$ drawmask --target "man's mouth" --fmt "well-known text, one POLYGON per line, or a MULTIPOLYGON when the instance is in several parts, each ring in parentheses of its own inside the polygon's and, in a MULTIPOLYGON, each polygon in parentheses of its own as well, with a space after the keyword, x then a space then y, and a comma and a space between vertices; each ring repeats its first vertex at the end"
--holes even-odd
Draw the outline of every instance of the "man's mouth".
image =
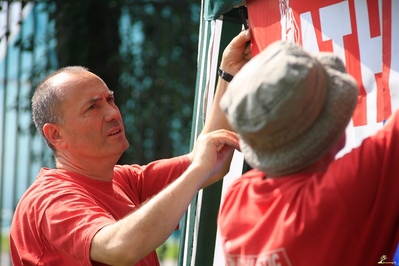
POLYGON ((112 136, 117 134, 121 132, 121 130, 119 129, 117 130, 116 130, 110 133, 108 136, 112 136))

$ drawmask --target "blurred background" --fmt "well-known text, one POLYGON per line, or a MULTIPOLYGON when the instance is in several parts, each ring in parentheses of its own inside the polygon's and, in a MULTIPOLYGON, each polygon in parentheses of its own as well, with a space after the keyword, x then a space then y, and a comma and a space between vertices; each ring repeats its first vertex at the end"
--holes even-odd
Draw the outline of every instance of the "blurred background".
MULTIPOLYGON (((0 1, 0 144, 1 148, 0 163, 0 251, 0 265, 10 265, 8 251, 8 233, 14 209, 25 190, 32 183, 41 167, 54 167, 52 154, 36 131, 31 119, 30 101, 34 88, 53 70, 70 65, 81 65, 87 67, 102 78, 115 93, 117 103, 123 115, 127 137, 130 142, 130 148, 122 156, 119 163, 132 163, 145 164, 153 160, 184 154, 189 151, 197 64, 198 40, 201 5, 200 1, 148 0, 56 0, 28 1, 0 1)), ((180 231, 176 231, 165 244, 157 250, 163 265, 177 265, 180 231)))

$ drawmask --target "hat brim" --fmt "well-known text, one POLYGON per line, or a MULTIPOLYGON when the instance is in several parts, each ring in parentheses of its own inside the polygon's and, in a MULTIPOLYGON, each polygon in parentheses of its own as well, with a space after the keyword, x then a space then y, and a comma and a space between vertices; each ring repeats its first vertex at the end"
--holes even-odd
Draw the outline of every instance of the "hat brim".
POLYGON ((262 151, 254 150, 246 143, 244 139, 240 138, 240 145, 246 161, 252 167, 263 171, 270 176, 281 176, 290 174, 298 171, 310 165, 327 153, 338 141, 342 137, 355 109, 357 102, 358 91, 356 82, 350 75, 324 65, 328 76, 327 91, 327 96, 325 104, 320 115, 310 128, 302 134, 296 140, 271 151, 262 151))

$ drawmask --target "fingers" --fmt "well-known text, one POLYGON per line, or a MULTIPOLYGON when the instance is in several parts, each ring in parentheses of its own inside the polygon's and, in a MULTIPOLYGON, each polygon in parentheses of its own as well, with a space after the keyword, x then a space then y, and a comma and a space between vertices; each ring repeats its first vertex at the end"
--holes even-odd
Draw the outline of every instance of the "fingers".
POLYGON ((244 57, 248 62, 252 57, 251 51, 251 47, 250 45, 246 45, 244 52, 244 57))
POLYGON ((208 133, 202 134, 199 136, 195 144, 194 149, 195 153, 194 157, 196 157, 201 160, 202 159, 208 159, 213 160, 212 158, 213 156, 215 161, 217 157, 223 158, 224 154, 231 152, 235 149, 239 150, 239 142, 237 134, 231 131, 222 129, 220 130, 216 130, 208 133))
POLYGON ((242 67, 244 65, 251 59, 251 46, 248 44, 251 38, 251 34, 250 30, 246 30, 240 32, 229 44, 224 51, 222 60, 220 68, 232 75, 235 75, 242 67))
POLYGON ((238 136, 237 134, 231 131, 227 130, 223 130, 223 134, 225 134, 226 135, 222 137, 223 144, 223 148, 227 148, 226 147, 227 144, 228 146, 238 150, 240 149, 239 145, 239 141, 238 136))
POLYGON ((235 149, 239 149, 239 143, 237 134, 231 131, 223 129, 219 129, 219 130, 212 131, 208 133, 202 134, 199 136, 197 140, 198 144, 203 143, 200 145, 213 145, 216 149, 217 150, 221 150, 224 146, 228 146, 233 148, 235 149))
POLYGON ((233 39, 230 44, 231 46, 236 47, 241 47, 246 46, 247 42, 250 41, 251 37, 251 32, 248 28, 247 30, 242 31, 235 37, 233 39))
POLYGON ((233 132, 228 130, 221 129, 209 133, 210 137, 215 139, 215 143, 217 148, 219 150, 227 146, 231 147, 235 149, 239 149, 239 143, 237 134, 233 132))
POLYGON ((215 174, 222 166, 229 155, 231 155, 234 149, 239 149, 239 143, 237 134, 231 131, 222 129, 220 130, 216 130, 208 133, 204 133, 199 136, 194 146, 192 160, 192 165, 199 167, 205 170, 205 172, 211 173, 211 175, 215 174))

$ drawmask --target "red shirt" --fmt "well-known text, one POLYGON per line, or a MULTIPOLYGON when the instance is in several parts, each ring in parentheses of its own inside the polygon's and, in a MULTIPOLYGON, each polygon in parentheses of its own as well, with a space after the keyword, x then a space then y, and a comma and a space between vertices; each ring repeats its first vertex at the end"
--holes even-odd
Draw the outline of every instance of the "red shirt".
POLYGON ((390 121, 375 135, 364 140, 360 146, 331 164, 325 172, 314 174, 299 174, 273 179, 265 179, 265 174, 257 170, 251 170, 235 181, 226 193, 221 209, 218 222, 227 264, 235 266, 246 265, 256 266, 289 265, 357 265, 377 265, 382 255, 387 255, 391 261, 399 240, 399 115, 397 111, 390 121))
MULTIPOLYGON (((115 166, 113 182, 99 181, 62 170, 43 168, 35 181, 22 197, 15 212, 10 233, 10 248, 13 265, 103 265, 90 260, 90 247, 92 239, 97 232, 105 226, 123 218, 182 174, 188 167, 189 161, 186 156, 172 159, 156 161, 145 166, 131 165, 115 166)), ((135 265, 160 265, 155 250, 135 265)))

